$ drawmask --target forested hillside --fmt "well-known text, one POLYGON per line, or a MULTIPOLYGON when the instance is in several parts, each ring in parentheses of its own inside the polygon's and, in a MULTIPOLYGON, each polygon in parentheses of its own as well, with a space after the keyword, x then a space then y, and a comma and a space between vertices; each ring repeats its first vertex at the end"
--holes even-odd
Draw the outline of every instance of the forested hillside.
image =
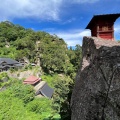
POLYGON ((78 68, 80 64, 81 54, 81 47, 80 45, 76 45, 75 49, 70 48, 68 50, 67 45, 62 38, 60 38, 56 35, 50 35, 50 34, 43 31, 34 31, 31 29, 27 29, 19 25, 16 25, 8 21, 5 21, 0 23, 0 57, 5 57, 12 58, 18 61, 22 60, 23 59, 27 59, 31 62, 29 63, 34 63, 38 66, 36 67, 41 67, 42 71, 42 79, 48 82, 49 85, 54 88, 54 94, 52 99, 50 100, 43 98, 45 99, 40 99, 40 100, 33 97, 33 91, 30 90, 33 89, 29 86, 25 86, 22 84, 22 80, 18 82, 18 80, 13 78, 11 78, 5 73, 0 73, 0 87, 6 86, 6 89, 0 92, 0 119, 8 120, 8 119, 12 120, 13 118, 12 114, 11 113, 15 112, 14 117, 15 119, 21 120, 20 116, 22 115, 25 119, 26 120, 32 120, 34 117, 34 120, 53 120, 55 114, 60 115, 62 120, 69 120, 70 118, 70 101, 72 89, 74 85, 74 79, 78 68), (7 76, 8 80, 5 84, 2 80, 2 78, 7 76), (20 103, 15 105, 16 101, 20 101, 18 102, 20 103), (17 109, 18 113, 15 113, 17 109), (42 102, 43 104, 45 106, 42 106, 42 102), (28 111, 26 112, 22 113, 24 112, 22 111, 28 111), (9 106, 10 107, 5 107, 5 106, 9 106), (44 119, 42 118, 47 118, 48 119, 44 119), (19 104, 21 107, 19 108, 19 104), (14 108, 15 110, 11 109, 14 108))
POLYGON ((80 55, 78 49, 82 49, 81 48, 78 44, 76 47, 76 50, 73 51, 72 49, 68 50, 67 47, 67 46, 63 39, 58 37, 55 35, 50 35, 49 33, 43 32, 40 31, 36 32, 31 29, 26 29, 23 27, 19 25, 15 25, 12 23, 8 21, 6 21, 0 23, 0 48, 1 46, 0 53, 0 57, 8 57, 17 60, 23 59, 25 57, 29 59, 30 61, 35 63, 38 62, 38 58, 39 58, 41 65, 43 69, 48 71, 48 70, 52 71, 67 72, 67 71, 73 69, 70 67, 76 67, 78 64, 79 59, 80 55), (77 64, 75 63, 76 61, 77 63, 77 64))

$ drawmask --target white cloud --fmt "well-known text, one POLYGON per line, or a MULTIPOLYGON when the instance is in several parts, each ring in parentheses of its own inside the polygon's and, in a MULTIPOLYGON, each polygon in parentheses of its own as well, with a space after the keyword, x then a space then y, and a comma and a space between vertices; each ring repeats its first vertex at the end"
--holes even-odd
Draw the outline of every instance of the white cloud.
MULTIPOLYGON (((58 21, 60 18, 61 12, 60 14, 61 8, 61 6, 65 5, 63 4, 68 4, 66 5, 73 3, 81 4, 82 3, 93 3, 99 1, 97 0, 66 0, 68 1, 60 0, 0 0, 0 21, 5 20, 12 20, 14 18, 29 18, 27 17, 37 18, 45 20, 48 19, 46 20, 51 20, 58 21)), ((74 18, 72 18, 65 22, 70 22, 74 20, 74 18)))
POLYGON ((41 19, 55 20, 59 20, 59 11, 62 1, 63 0, 0 0, 0 21, 3 20, 17 18, 21 18, 30 17, 34 18, 35 17, 41 19))
POLYGON ((76 20, 76 18, 73 18, 69 19, 63 22, 62 24, 67 24, 72 22, 76 20))
MULTIPOLYGON (((66 0, 68 1, 60 0, 0 0, 0 21, 3 20, 8 20, 6 19, 10 20, 14 18, 24 18, 29 17, 43 19, 52 20, 56 21, 60 19, 60 16, 61 6, 65 4, 78 3, 76 4, 89 3, 93 3, 98 1, 100 0, 66 0)), ((71 22, 71 20, 73 21, 74 19, 71 19, 66 22, 71 22)))
POLYGON ((119 32, 120 32, 120 25, 117 25, 117 27, 116 25, 114 29, 116 33, 119 32))
POLYGON ((59 31, 51 33, 52 35, 54 33, 55 34, 59 37, 64 39, 68 46, 76 46, 74 45, 78 44, 82 45, 82 42, 83 36, 90 36, 90 34, 91 34, 89 30, 70 30, 72 31, 68 31, 64 32, 66 31, 58 32, 59 31))
POLYGON ((120 25, 116 25, 115 23, 115 26, 114 31, 115 29, 114 35, 116 40, 120 40, 120 25))

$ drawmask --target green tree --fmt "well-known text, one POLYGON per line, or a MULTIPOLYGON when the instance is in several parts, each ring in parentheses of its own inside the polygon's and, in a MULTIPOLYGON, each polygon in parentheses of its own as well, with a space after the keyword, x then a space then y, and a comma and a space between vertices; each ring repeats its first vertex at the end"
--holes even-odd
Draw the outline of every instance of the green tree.
POLYGON ((61 118, 61 120, 71 120, 71 114, 70 103, 71 95, 73 87, 73 80, 72 80, 68 77, 67 76, 64 78, 62 78, 58 79, 55 83, 55 87, 54 85, 55 89, 55 92, 53 96, 53 108, 60 114, 61 118))
POLYGON ((53 72, 64 72, 64 68, 66 67, 64 67, 67 61, 69 61, 69 59, 67 55, 66 56, 67 47, 66 49, 66 44, 62 42, 64 41, 60 39, 55 36, 56 37, 52 36, 49 36, 51 35, 47 34, 44 39, 42 39, 39 45, 40 56, 39 54, 41 61, 41 65, 46 72, 52 71, 53 72))
POLYGON ((77 71, 80 65, 81 57, 82 59, 82 47, 81 46, 77 44, 75 47, 75 49, 70 48, 67 53, 70 59, 70 61, 74 67, 75 73, 77 71))
POLYGON ((16 97, 22 100, 24 100, 22 101, 26 104, 34 99, 34 91, 32 86, 28 85, 23 85, 20 80, 20 83, 19 80, 16 84, 15 82, 15 87, 13 84, 9 89, 9 90, 14 98, 15 97, 16 97))

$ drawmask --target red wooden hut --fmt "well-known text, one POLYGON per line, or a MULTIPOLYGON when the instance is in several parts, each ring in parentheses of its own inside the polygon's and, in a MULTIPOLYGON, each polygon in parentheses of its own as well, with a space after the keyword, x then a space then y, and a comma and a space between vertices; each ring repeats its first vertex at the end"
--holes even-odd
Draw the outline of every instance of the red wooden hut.
POLYGON ((93 16, 93 17, 87 26, 86 29, 90 29, 91 31, 91 36, 100 37, 100 38, 114 40, 114 23, 119 16, 120 18, 120 14, 105 14, 101 15, 97 15, 93 16))

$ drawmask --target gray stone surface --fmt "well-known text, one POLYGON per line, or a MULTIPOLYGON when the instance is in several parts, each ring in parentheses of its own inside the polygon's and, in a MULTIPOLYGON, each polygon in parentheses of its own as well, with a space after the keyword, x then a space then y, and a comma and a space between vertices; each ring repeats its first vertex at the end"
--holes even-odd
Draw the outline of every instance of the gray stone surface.
POLYGON ((84 37, 83 40, 83 47, 82 45, 83 56, 81 66, 76 77, 76 79, 74 89, 72 95, 71 101, 71 105, 72 115, 71 120, 120 120, 120 43, 119 43, 115 41, 105 40, 94 37, 84 37))

